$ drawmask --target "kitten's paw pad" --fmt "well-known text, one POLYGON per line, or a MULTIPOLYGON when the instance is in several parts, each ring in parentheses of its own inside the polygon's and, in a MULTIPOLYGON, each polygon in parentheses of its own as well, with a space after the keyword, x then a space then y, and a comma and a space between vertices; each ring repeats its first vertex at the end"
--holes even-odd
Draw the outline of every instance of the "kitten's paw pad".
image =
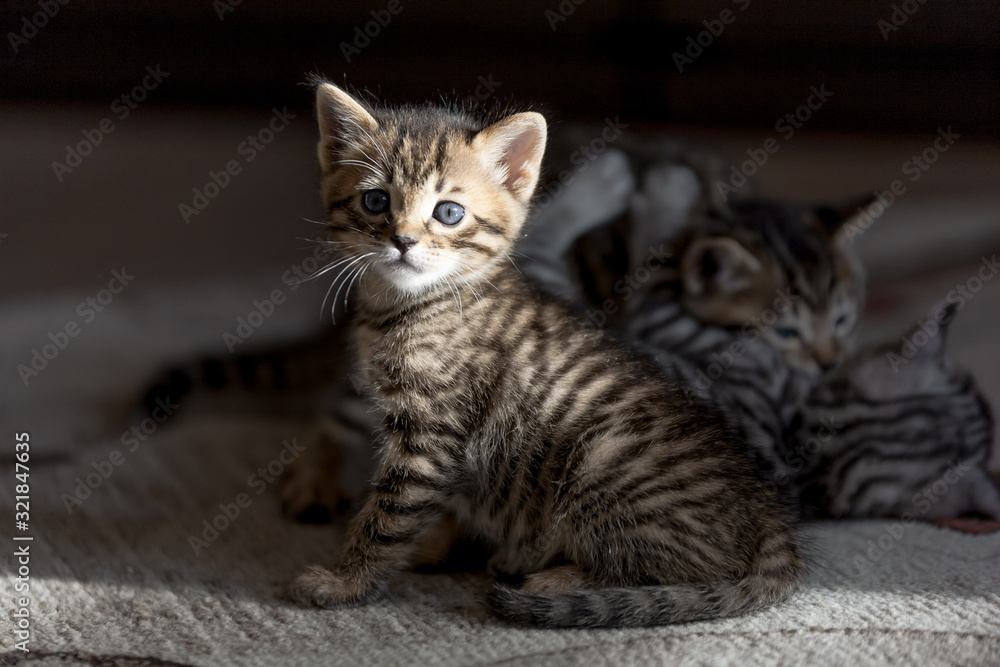
POLYGON ((364 600, 366 596, 366 591, 358 582, 336 574, 318 566, 312 566, 294 580, 291 587, 292 597, 302 605, 313 605, 326 609, 332 609, 356 604, 364 600))

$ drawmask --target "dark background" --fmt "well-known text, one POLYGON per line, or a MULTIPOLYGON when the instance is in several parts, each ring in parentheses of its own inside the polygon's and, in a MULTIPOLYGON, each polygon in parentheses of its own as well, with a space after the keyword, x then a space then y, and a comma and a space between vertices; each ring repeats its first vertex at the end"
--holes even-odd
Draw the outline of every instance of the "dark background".
MULTIPOLYGON (((132 87, 146 64, 160 63, 172 76, 171 85, 155 95, 157 104, 269 107, 279 103, 306 109, 310 95, 296 85, 309 70, 400 100, 424 99, 442 93, 465 97, 476 85, 477 77, 492 75, 505 97, 538 103, 566 117, 602 117, 612 113, 650 122, 754 126, 774 124, 775 109, 799 105, 808 86, 822 82, 839 94, 838 106, 815 120, 815 128, 873 131, 923 131, 938 124, 953 124, 976 134, 997 136, 1000 84, 1000 4, 989 0, 943 0, 802 2, 797 0, 681 1, 591 0, 530 2, 397 0, 402 9, 348 64, 339 46, 388 5, 378 0, 299 1, 245 0, 225 11, 227 0, 100 2, 70 1, 15 54, 6 38, 0 92, 2 101, 103 102, 132 87), (728 8, 736 17, 681 75, 671 57, 728 8), (904 24, 884 37, 879 21, 890 21, 895 8, 913 11, 904 24), (567 16, 554 20, 561 7, 567 16)), ((0 18, 4 31, 20 32, 22 18, 40 10, 37 2, 6 2, 0 18)))

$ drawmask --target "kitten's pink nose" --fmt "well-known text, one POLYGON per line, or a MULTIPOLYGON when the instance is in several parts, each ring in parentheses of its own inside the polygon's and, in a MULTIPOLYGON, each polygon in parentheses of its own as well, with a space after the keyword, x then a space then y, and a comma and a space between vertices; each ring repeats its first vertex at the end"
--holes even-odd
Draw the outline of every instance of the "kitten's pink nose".
POLYGON ((404 254, 417 243, 417 239, 413 236, 407 235, 394 234, 391 239, 393 243, 401 253, 401 255, 404 254))

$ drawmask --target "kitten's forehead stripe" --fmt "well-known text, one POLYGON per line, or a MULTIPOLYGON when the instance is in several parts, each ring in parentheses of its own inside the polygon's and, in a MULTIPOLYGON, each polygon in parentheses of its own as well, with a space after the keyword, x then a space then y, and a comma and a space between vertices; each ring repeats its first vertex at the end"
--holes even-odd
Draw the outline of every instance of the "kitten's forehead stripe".
POLYGON ((825 312, 830 306, 831 287, 837 283, 837 271, 836 260, 829 242, 798 213, 781 206, 769 204, 745 205, 737 223, 756 233, 775 256, 790 285, 798 291, 804 306, 808 306, 813 312, 825 312))

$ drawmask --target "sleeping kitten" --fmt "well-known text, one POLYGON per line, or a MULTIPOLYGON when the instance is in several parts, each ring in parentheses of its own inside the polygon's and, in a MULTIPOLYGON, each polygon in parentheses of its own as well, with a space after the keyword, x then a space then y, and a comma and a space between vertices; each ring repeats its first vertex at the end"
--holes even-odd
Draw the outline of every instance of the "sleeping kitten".
POLYGON ((332 571, 314 567, 296 581, 297 598, 328 608, 367 601, 412 558, 421 537, 447 512, 495 548, 494 568, 525 581, 519 589, 499 585, 489 599, 494 611, 510 620, 558 627, 643 626, 743 614, 781 600, 794 589, 801 565, 795 535, 777 502, 754 477, 742 442, 730 434, 716 411, 664 377, 655 365, 585 323, 564 304, 538 293, 519 274, 507 254, 521 230, 537 181, 547 132, 544 118, 531 112, 512 115, 484 127, 466 114, 435 107, 370 108, 328 82, 317 87, 323 198, 332 239, 343 246, 344 262, 356 262, 354 336, 364 380, 384 417, 372 492, 351 524, 343 554, 332 571))
MULTIPOLYGON (((952 305, 941 311, 934 309, 928 319, 940 315, 940 331, 911 357, 894 369, 887 353, 901 354, 899 340, 870 349, 849 360, 832 379, 818 386, 790 430, 790 448, 796 451, 794 466, 801 469, 803 513, 814 517, 899 517, 907 514, 922 519, 942 519, 976 513, 1000 520, 1000 489, 987 468, 993 444, 994 426, 990 408, 969 374, 954 368, 944 354, 945 337, 956 307, 952 305)), ((908 337, 920 330, 915 326, 908 337)))
MULTIPOLYGON (((865 270, 841 230, 870 199, 866 198, 839 206, 812 206, 754 200, 734 202, 724 209, 705 198, 708 174, 699 174, 682 164, 658 164, 637 175, 641 188, 623 197, 603 189, 610 200, 626 204, 629 216, 606 218, 603 225, 578 216, 578 235, 570 245, 547 247, 544 234, 529 238, 529 256, 563 254, 563 269, 577 289, 576 297, 594 307, 614 302, 617 318, 609 319, 610 325, 624 329, 639 312, 648 314, 650 305, 643 296, 663 290, 682 302, 685 311, 701 323, 736 330, 748 338, 761 339, 779 351, 791 365, 815 377, 831 370, 850 353, 865 294, 865 270), (667 251, 672 261, 663 261, 657 256, 667 251), (670 271, 654 270, 671 264, 670 271)), ((568 187, 565 199, 596 198, 593 179, 577 188, 568 187)), ((617 159, 616 169, 628 168, 626 161, 617 159)), ((545 230, 548 220, 537 226, 545 230)), ((612 203, 603 208, 617 210, 612 203)))
POLYGON ((738 329, 747 336, 755 333, 780 352, 791 365, 814 375, 834 369, 850 350, 864 300, 865 281, 862 266, 840 232, 860 207, 856 201, 842 208, 827 206, 810 207, 766 202, 737 203, 730 219, 709 218, 686 240, 678 240, 677 251, 681 256, 682 299, 688 312, 703 323, 738 329))

